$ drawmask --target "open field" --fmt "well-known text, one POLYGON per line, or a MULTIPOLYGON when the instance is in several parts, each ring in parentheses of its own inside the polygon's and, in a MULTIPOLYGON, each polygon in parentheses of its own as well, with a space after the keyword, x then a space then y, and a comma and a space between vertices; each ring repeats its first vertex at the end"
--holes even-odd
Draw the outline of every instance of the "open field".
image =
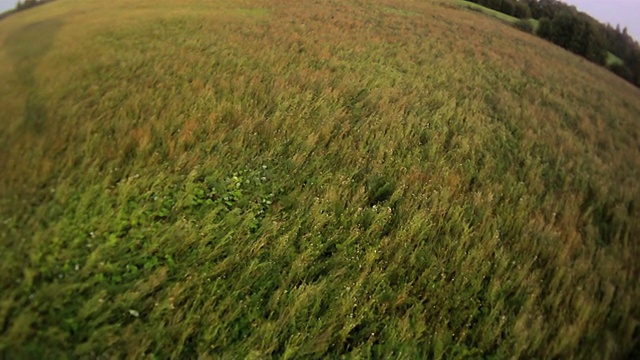
POLYGON ((518 21, 519 19, 515 17, 501 12, 469 1, 461 0, 455 0, 456 3, 464 7, 484 13, 505 21, 511 23, 518 21))
MULTIPOLYGON (((454 1, 462 7, 481 12, 499 19, 509 23, 513 24, 519 21, 520 19, 486 7, 480 5, 475 3, 463 0, 456 0, 454 1)), ((608 51, 607 54, 606 65, 620 64, 624 63, 619 57, 615 55, 608 51)), ((534 31, 537 31, 539 27, 539 21, 532 18, 527 20, 532 24, 534 31)))
MULTIPOLYGON (((481 12, 494 17, 513 24, 520 20, 513 16, 486 7, 475 3, 463 0, 455 0, 455 4, 456 3, 463 7, 476 11, 481 12)), ((539 25, 539 21, 532 18, 527 20, 533 25, 534 31, 537 31, 539 25)))
POLYGON ((351 358, 620 358, 638 356, 640 349, 640 242, 640 90, 600 67, 540 39, 448 1, 378 0, 374 1, 212 0, 60 0, 0 20, 0 358, 126 357, 187 358, 332 358, 343 354, 351 358))
POLYGON ((624 62, 619 57, 615 55, 610 52, 608 52, 607 55, 607 65, 618 64, 623 64, 624 62))

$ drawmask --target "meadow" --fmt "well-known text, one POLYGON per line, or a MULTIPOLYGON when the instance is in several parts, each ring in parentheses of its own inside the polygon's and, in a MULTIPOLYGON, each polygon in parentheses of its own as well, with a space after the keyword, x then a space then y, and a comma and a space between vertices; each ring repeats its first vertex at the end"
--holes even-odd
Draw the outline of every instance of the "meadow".
MULTIPOLYGON (((504 13, 483 6, 475 3, 463 0, 455 0, 455 3, 459 4, 461 7, 486 14, 511 24, 515 25, 522 20, 504 13)), ((621 65, 625 62, 617 56, 607 50, 607 56, 605 61, 606 65, 615 65, 613 64, 621 65)), ((539 30, 539 21, 535 19, 531 18, 526 20, 531 24, 532 30, 535 33, 539 30)))
MULTIPOLYGON (((509 23, 515 23, 521 20, 516 17, 486 7, 475 3, 463 0, 455 0, 455 3, 459 4, 462 7, 489 15, 502 20, 509 23)), ((534 31, 538 29, 539 21, 532 18, 527 20, 529 21, 533 27, 534 31)))
POLYGON ((0 358, 337 358, 589 358, 616 359, 640 356, 640 220, 640 90, 606 70, 545 41, 447 0, 326 0, 212 0, 58 0, 0 20, 0 358))

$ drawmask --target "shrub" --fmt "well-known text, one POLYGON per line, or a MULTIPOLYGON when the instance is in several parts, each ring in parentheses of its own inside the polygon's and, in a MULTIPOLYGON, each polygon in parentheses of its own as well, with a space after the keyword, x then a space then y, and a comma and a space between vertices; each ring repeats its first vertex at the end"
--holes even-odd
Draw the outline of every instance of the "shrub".
POLYGON ((539 20, 539 27, 538 25, 537 35, 541 37, 542 38, 549 40, 551 39, 551 21, 548 17, 544 17, 540 19, 539 20))
POLYGON ((514 23, 514 27, 515 27, 520 30, 529 33, 534 33, 534 28, 531 22, 527 20, 521 19, 514 23))

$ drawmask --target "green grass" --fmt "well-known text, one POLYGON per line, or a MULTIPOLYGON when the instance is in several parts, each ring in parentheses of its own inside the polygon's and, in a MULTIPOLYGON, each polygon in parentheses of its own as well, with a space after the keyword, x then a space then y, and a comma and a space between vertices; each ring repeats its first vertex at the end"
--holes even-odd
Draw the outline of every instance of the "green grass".
POLYGON ((456 0, 456 3, 462 5, 467 8, 479 11, 510 23, 513 23, 519 20, 518 18, 509 15, 493 9, 491 9, 475 3, 463 0, 456 0))
MULTIPOLYGON (((502 20, 512 24, 518 22, 520 19, 486 7, 479 5, 475 3, 463 0, 456 0, 456 3, 461 6, 477 11, 484 13, 491 16, 502 20)), ((607 52, 607 56, 606 63, 608 65, 619 64, 623 64, 623 60, 618 57, 610 52, 607 52)), ((539 21, 535 19, 527 19, 533 26, 534 31, 538 31, 537 30, 539 26, 539 21)))
POLYGON ((618 57, 610 52, 607 52, 607 58, 606 63, 607 65, 620 64, 620 65, 624 64, 623 60, 618 57))
MULTIPOLYGON (((475 3, 463 0, 455 0, 455 3, 461 6, 472 10, 481 12, 504 21, 512 24, 522 20, 517 18, 501 12, 483 6, 475 3)), ((537 31, 540 22, 536 19, 531 18, 527 20, 533 25, 534 31, 537 31)))
POLYGON ((620 358, 638 355, 640 195, 640 91, 608 71, 536 38, 447 2, 399 0, 321 2, 158 0, 124 1, 61 0, 0 20, 0 358, 194 358, 457 358, 620 358))

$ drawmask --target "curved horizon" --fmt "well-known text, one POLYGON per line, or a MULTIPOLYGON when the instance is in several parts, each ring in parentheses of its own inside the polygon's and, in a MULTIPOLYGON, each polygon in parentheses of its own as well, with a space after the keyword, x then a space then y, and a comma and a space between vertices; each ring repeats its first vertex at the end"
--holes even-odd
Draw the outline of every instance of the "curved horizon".
MULTIPOLYGON (((640 0, 611 0, 607 1, 597 0, 561 0, 561 1, 574 6, 580 11, 588 14, 597 19, 604 24, 608 23, 615 28, 618 24, 622 30, 625 26, 629 33, 636 41, 640 41, 640 0)), ((0 0, 0 13, 15 8, 17 0, 0 0)))

